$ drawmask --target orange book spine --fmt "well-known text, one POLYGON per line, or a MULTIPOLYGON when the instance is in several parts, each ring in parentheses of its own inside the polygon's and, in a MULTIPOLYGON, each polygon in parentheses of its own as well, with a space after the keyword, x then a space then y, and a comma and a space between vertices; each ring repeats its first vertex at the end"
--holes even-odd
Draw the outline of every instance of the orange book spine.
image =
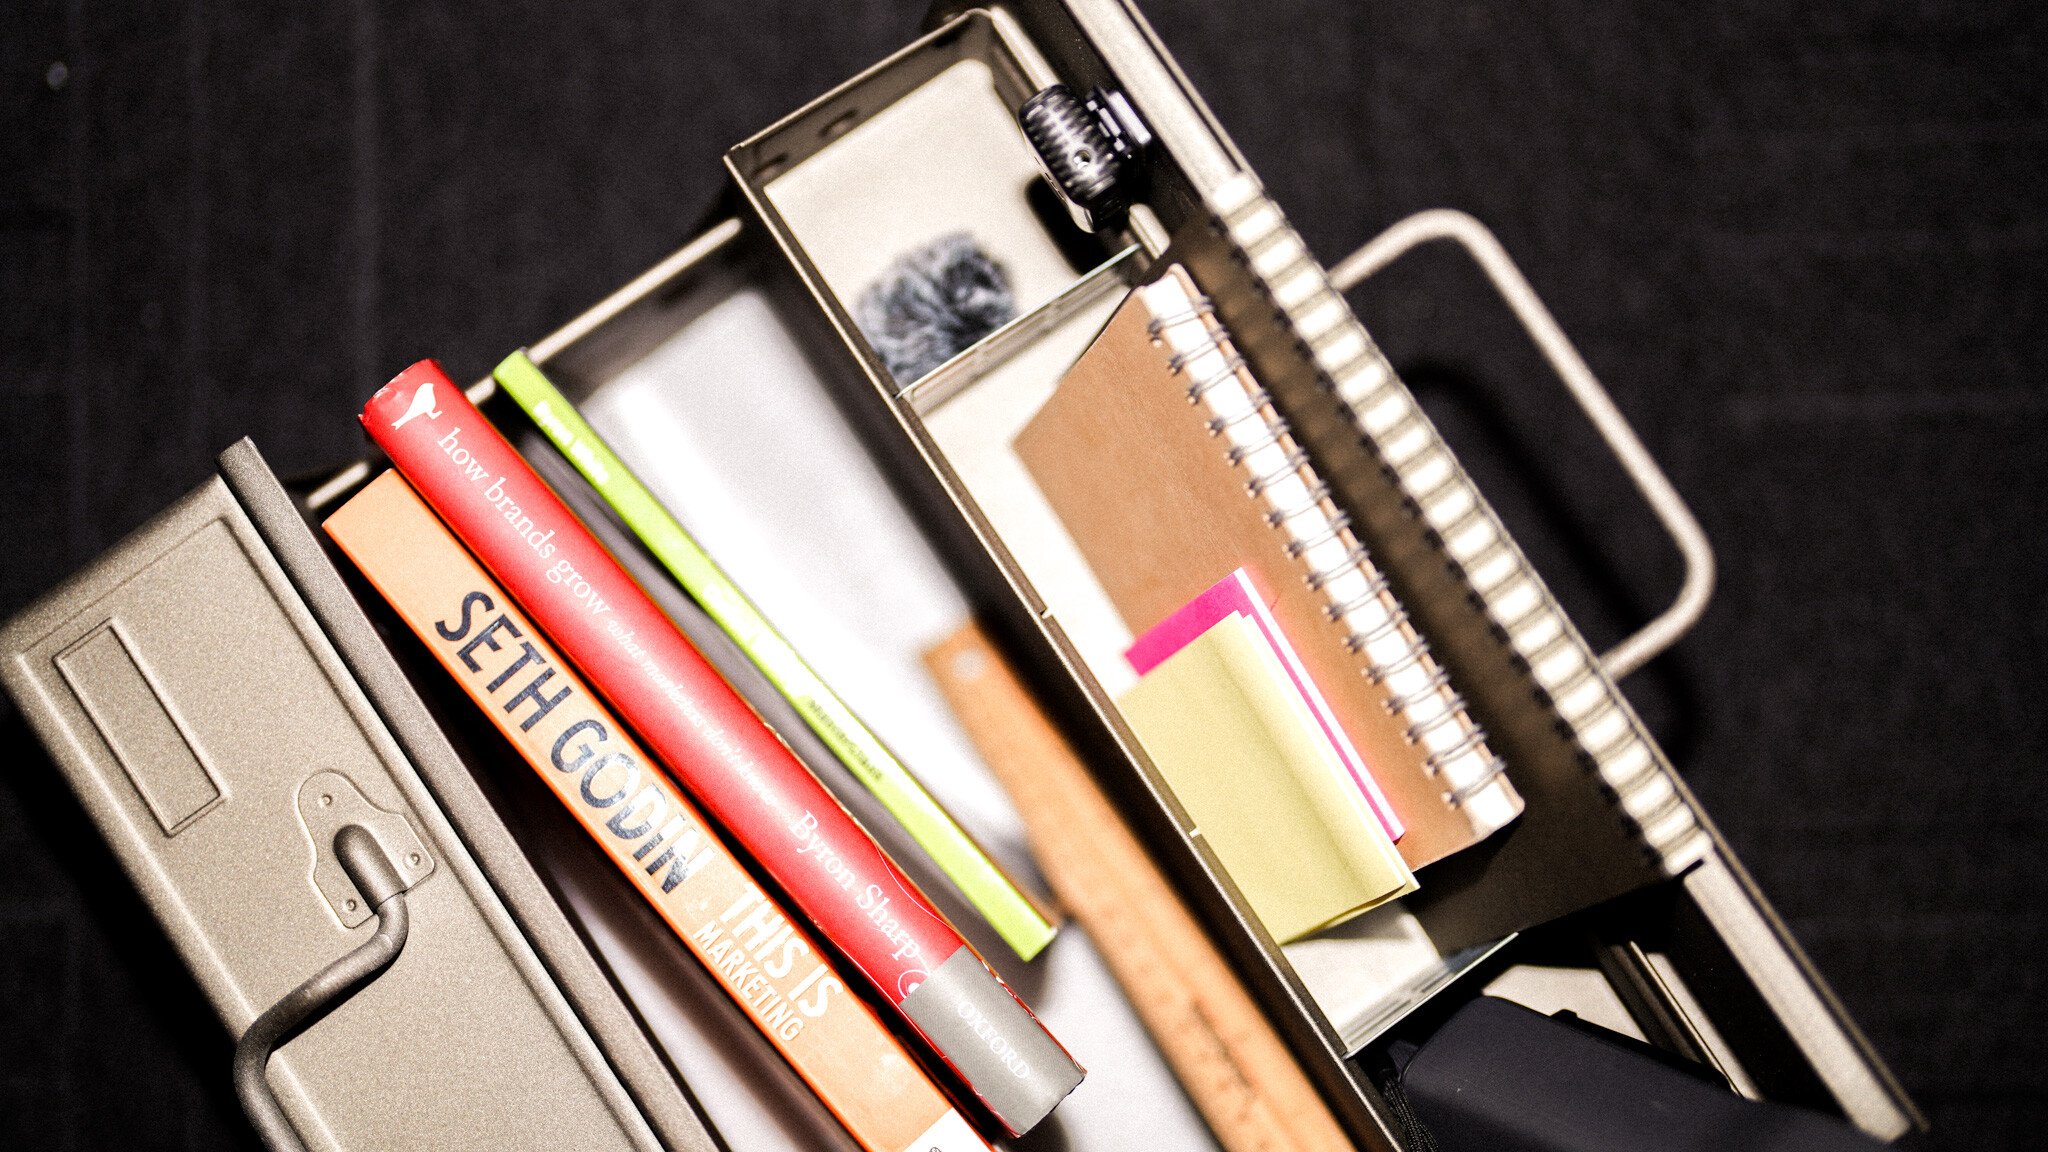
POLYGON ((874 1152, 967 1152, 989 1148, 864 1003, 848 993, 845 981, 811 936, 756 884, 719 836, 530 621, 396 471, 386 471, 325 522, 326 531, 597 842, 864 1149, 874 1152))

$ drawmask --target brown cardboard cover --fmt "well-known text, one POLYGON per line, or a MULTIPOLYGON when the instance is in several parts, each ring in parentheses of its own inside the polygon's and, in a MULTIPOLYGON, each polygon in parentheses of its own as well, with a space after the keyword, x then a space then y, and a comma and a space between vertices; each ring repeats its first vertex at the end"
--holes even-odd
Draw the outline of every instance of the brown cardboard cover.
POLYGON ((1267 505, 1249 491, 1246 470, 1228 459, 1228 446, 1208 429, 1206 409, 1188 400, 1188 380, 1174 370, 1170 351, 1147 330, 1154 313, 1134 292, 1015 441, 1017 452, 1062 520, 1132 632, 1141 634, 1237 568, 1245 568, 1273 602, 1272 612, 1408 830, 1397 844, 1409 866, 1418 868, 1475 843, 1493 830, 1478 828, 1445 799, 1442 786, 1427 770, 1424 750, 1407 741, 1404 720, 1389 711, 1387 689, 1368 680, 1365 658, 1347 648, 1345 627, 1331 619, 1302 562, 1287 553, 1285 531, 1267 522, 1267 505))

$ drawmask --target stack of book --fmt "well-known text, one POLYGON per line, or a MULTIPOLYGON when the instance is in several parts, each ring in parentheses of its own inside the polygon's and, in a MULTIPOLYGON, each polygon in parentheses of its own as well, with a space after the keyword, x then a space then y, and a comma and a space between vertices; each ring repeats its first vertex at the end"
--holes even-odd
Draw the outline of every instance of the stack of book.
MULTIPOLYGON (((325 529, 463 690, 503 733, 863 1148, 896 1152, 986 1147, 938 1082, 963 1090, 975 1117, 1012 1136, 1030 1130, 1082 1080, 1082 1070, 920 891, 698 651, 437 365, 422 361, 381 390, 363 411, 363 425, 395 464, 327 519, 325 529)), ((869 755, 858 761, 884 798, 926 832, 943 860, 965 860, 963 892, 984 902, 1027 958, 1048 940, 1052 926, 814 677, 807 697, 840 741, 869 755)), ((780 640, 761 623, 751 651, 766 652, 780 640)), ((787 684, 806 675, 794 658, 778 668, 787 684)), ((742 598, 725 607, 731 617, 751 611, 742 598)))
MULTIPOLYGON (((431 360, 412 365, 368 401, 360 420, 394 467, 364 472, 323 529, 411 634, 858 1145, 883 1152, 952 1152, 1032 1130, 1083 1080, 1083 1070, 823 780, 857 781, 921 858, 912 871, 945 877, 947 904, 975 918, 1027 963, 1056 935, 1056 916, 1009 876, 808 663, 523 351, 493 373, 495 422, 431 360), (743 655, 751 675, 738 688, 703 649, 707 637, 743 655)), ((1477 732, 1424 654, 1373 571, 1178 267, 1132 293, 1016 439, 1015 453, 1134 632, 1119 709, 1269 935, 1281 943, 1304 939, 1418 889, 1415 870, 1511 819, 1519 807, 1477 732), (1087 440, 1128 419, 1146 424, 1154 457, 1094 450, 1087 440), (1179 401, 1188 373, 1203 379, 1196 408, 1179 401)), ((926 652, 927 667, 974 746, 1022 811, 1029 840, 1060 901, 1077 915, 1217 1138, 1227 1147, 1345 1147, 1341 1129, 1240 984, 999 651, 971 625, 926 652)))
MULTIPOLYGON (((862 1149, 952 1152, 1029 1132, 1081 1083, 1084 1071, 939 910, 941 902, 1029 962, 1055 938, 1057 916, 1008 874, 808 663, 523 351, 494 372, 490 416, 430 360, 409 367, 368 401, 360 420, 393 468, 362 471, 323 529, 390 609, 386 625, 411 634, 736 1007, 862 1149), (937 904, 844 807, 852 802, 893 822, 890 841, 920 853, 910 872, 942 875, 950 889, 937 904), (827 783, 858 782, 868 796, 835 795, 827 783), (731 681, 737 651, 751 674, 731 681)), ((1266 594, 1274 570, 1250 559, 1175 609, 1153 618, 1124 655, 1135 681, 1119 707, 1269 933, 1281 942, 1307 937, 1417 889, 1416 826, 1459 811, 1394 773, 1421 769, 1429 748, 1403 745, 1400 764, 1346 734, 1378 739, 1317 686, 1331 676, 1289 638, 1322 641, 1283 615, 1318 598, 1266 594)), ((973 745, 1021 812, 1033 854, 1062 906, 1078 919, 1218 1141, 1226 1148, 1346 1148, 1343 1130, 1232 970, 997 647, 971 623, 925 652, 928 671, 973 745)), ((1061 421, 1085 423, 1100 378, 1132 378, 1131 354, 1145 356, 1168 395, 1185 365, 1145 333, 1148 317, 1187 315, 1188 280, 1177 270, 1131 297, 1017 442, 1018 453, 1088 551, 1088 516, 1144 487, 1092 474, 1061 421), (1119 498, 1087 491, 1095 483, 1125 483, 1119 498)), ((1149 544, 1136 535, 1091 557, 1109 582, 1149 544)), ((1215 574, 1194 560, 1154 568, 1202 584, 1215 574)), ((1276 546, 1277 563, 1322 563, 1320 556, 1276 546)), ((1260 462, 1223 454, 1224 477, 1260 462)))

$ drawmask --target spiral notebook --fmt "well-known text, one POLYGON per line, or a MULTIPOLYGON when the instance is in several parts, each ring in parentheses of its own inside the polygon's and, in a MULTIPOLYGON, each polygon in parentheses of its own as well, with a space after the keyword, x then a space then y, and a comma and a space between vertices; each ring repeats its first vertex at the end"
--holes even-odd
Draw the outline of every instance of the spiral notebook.
POLYGON ((1272 612, 1408 831, 1397 845, 1410 868, 1421 867, 1483 840, 1519 815, 1523 803, 1472 718, 1329 494, 1184 269, 1175 264, 1159 280, 1134 291, 1015 441, 1017 453, 1067 529, 1128 627, 1142 634, 1237 568, 1249 569, 1273 598, 1272 612))

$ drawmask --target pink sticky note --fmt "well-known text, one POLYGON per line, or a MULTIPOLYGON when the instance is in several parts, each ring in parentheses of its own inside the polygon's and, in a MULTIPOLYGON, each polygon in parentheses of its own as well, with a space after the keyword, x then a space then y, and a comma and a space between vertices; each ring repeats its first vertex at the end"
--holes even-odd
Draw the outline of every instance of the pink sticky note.
POLYGON ((1390 839, 1398 840, 1406 831, 1312 680, 1246 571, 1240 567, 1143 634, 1125 652, 1126 659, 1141 677, 1232 614, 1250 617, 1289 674, 1294 685, 1353 778, 1390 839))

